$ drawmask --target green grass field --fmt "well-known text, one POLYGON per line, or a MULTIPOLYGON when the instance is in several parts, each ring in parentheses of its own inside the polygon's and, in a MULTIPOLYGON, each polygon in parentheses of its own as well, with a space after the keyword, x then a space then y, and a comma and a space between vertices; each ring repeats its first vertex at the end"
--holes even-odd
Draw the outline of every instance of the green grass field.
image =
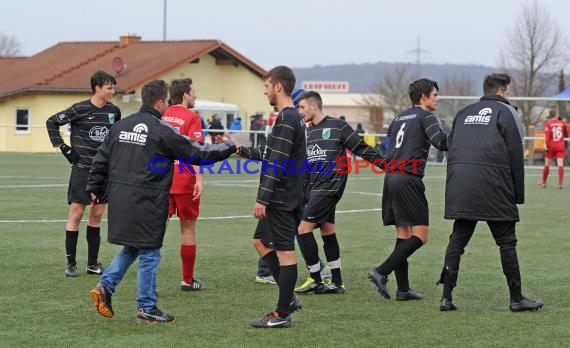
MULTIPOLYGON (((486 225, 481 222, 462 260, 458 286, 453 296, 460 310, 442 314, 437 308, 442 289, 436 285, 452 223, 443 219, 445 166, 429 166, 425 177, 431 217, 430 242, 410 258, 410 278, 413 289, 426 295, 424 301, 402 302, 382 299, 367 278, 367 271, 382 262, 392 249, 395 239, 394 229, 381 226, 380 197, 383 177, 367 171, 350 177, 346 191, 337 209, 337 226, 347 294, 343 295, 308 295, 302 297, 303 309, 293 315, 293 327, 280 330, 255 330, 248 322, 274 309, 277 297, 276 286, 254 284, 257 257, 250 243, 255 223, 251 213, 256 193, 258 175, 207 175, 198 228, 198 254, 196 273, 205 283, 202 291, 185 293, 179 291, 180 269, 178 252, 179 228, 177 220, 171 224, 166 235, 158 281, 159 307, 177 316, 177 324, 158 326, 137 326, 134 321, 136 306, 136 265, 130 270, 113 297, 116 318, 108 321, 95 312, 88 293, 99 277, 83 273, 77 278, 66 278, 63 273, 65 267, 64 232, 67 210, 66 197, 69 168, 62 156, 57 154, 24 154, 2 153, 0 157, 0 269, 1 347, 46 346, 110 347, 133 346, 229 346, 252 347, 268 346, 307 347, 319 346, 390 347, 492 347, 561 347, 570 345, 570 314, 568 268, 570 237, 570 198, 568 187, 561 191, 551 186, 543 190, 535 185, 540 170, 527 169, 526 204, 520 207, 521 222, 518 226, 519 254, 525 295, 546 301, 540 312, 512 313, 508 310, 508 291, 501 269, 498 250, 486 225)), ((120 247, 106 243, 106 221, 102 230, 101 262, 108 264, 120 247)), ((78 248, 78 264, 83 272, 86 258, 85 223, 82 223, 78 248)), ((304 267, 300 267, 299 283, 307 276, 304 267)), ((395 292, 393 275, 388 287, 395 292)))

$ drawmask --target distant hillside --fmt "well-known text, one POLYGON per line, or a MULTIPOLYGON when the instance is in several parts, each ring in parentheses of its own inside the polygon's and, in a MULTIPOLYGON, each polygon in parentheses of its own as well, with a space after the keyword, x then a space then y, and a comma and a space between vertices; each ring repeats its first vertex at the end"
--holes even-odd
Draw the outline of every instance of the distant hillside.
MULTIPOLYGON (((465 75, 470 77, 474 82, 476 87, 480 89, 484 76, 491 72, 497 72, 498 68, 476 65, 445 64, 441 65, 432 64, 418 65, 406 63, 394 63, 376 62, 378 63, 334 65, 326 66, 316 66, 308 68, 293 68, 297 78, 298 86, 303 81, 308 80, 349 81, 350 85, 350 92, 355 93, 363 93, 370 92, 374 84, 380 82, 386 74, 401 66, 408 66, 410 71, 417 72, 420 76, 429 78, 437 81, 441 81, 447 77, 451 77, 465 75)), ((445 91, 440 91, 445 95, 445 91)))

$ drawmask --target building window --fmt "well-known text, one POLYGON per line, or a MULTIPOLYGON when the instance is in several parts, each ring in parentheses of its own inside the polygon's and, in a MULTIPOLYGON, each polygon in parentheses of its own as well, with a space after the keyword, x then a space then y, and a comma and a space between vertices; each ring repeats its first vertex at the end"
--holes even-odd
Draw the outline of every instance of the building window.
POLYGON ((29 110, 27 109, 17 109, 16 112, 16 133, 23 133, 27 134, 30 132, 29 125, 29 110))

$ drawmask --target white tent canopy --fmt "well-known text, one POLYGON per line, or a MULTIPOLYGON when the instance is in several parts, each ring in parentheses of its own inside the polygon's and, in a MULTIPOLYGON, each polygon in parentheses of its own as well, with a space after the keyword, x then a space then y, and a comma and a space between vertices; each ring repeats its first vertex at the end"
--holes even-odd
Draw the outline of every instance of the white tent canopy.
POLYGON ((205 111, 224 112, 237 113, 238 110, 237 105, 233 104, 204 100, 196 99, 194 109, 196 111, 205 111))

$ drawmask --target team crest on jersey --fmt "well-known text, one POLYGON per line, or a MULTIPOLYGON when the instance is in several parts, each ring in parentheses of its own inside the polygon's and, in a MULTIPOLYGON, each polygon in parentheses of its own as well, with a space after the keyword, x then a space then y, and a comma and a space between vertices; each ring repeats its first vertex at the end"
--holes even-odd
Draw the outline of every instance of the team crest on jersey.
POLYGON ((110 124, 114 124, 115 120, 115 114, 113 113, 109 113, 108 115, 108 119, 110 124))
POLYGON ((322 138, 325 139, 329 139, 331 134, 331 132, 330 128, 326 128, 322 130, 322 138))

